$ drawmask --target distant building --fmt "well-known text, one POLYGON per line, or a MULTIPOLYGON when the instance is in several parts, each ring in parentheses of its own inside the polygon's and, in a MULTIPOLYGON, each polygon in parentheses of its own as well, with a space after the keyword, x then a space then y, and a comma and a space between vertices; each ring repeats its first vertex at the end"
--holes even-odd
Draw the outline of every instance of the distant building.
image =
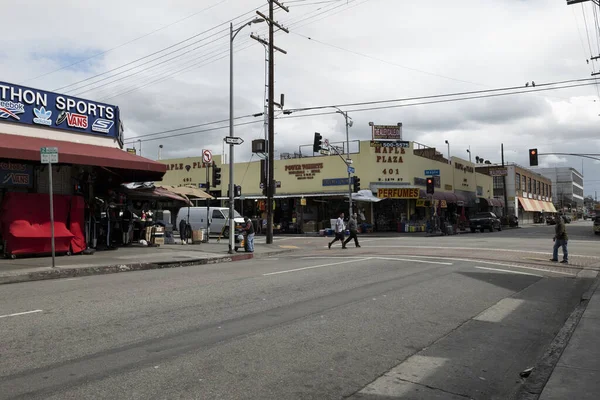
POLYGON ((584 203, 584 178, 582 174, 575 169, 570 167, 563 167, 559 168, 540 168, 535 170, 551 180, 553 189, 552 192, 553 201, 557 209, 562 209, 565 211, 573 210, 582 211, 584 203))
POLYGON ((539 223, 544 222, 543 218, 543 214, 548 213, 555 213, 556 210, 552 202, 552 195, 553 185, 550 179, 534 171, 513 163, 503 166, 496 164, 477 164, 476 171, 493 177, 493 195, 495 199, 504 200, 505 195, 504 182, 504 177, 506 181, 506 196, 508 208, 508 215, 517 215, 522 223, 539 223))

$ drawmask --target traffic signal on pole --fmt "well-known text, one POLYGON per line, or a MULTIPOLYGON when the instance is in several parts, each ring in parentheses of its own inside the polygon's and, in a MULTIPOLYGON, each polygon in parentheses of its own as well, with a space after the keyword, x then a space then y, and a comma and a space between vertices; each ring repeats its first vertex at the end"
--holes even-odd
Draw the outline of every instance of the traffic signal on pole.
POLYGON ((320 133, 316 132, 315 131, 313 147, 313 152, 317 153, 318 152, 322 149, 322 136, 320 133))
POLYGON ((221 168, 216 166, 216 164, 213 164, 212 175, 212 181, 213 187, 217 187, 218 186, 221 184, 221 168))
POLYGON ((360 178, 356 176, 355 175, 353 182, 353 189, 354 193, 356 193, 361 190, 360 185, 360 178))
POLYGON ((535 147, 534 149, 529 149, 529 160, 530 166, 538 166, 538 151, 535 147))
POLYGON ((434 181, 433 177, 429 177, 427 178, 426 179, 426 193, 429 194, 434 194, 434 181))
POLYGON ((242 189, 240 185, 234 185, 234 196, 237 197, 241 197, 242 193, 242 189))

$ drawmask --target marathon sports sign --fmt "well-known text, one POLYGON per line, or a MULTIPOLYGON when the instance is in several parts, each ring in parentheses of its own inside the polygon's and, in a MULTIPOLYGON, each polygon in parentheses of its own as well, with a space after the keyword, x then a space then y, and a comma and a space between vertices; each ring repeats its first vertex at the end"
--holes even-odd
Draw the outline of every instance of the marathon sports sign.
POLYGON ((0 122, 9 122, 37 126, 43 128, 58 129, 76 132, 110 137, 120 140, 119 117, 119 109, 115 106, 59 94, 2 82, 0 82, 0 122))

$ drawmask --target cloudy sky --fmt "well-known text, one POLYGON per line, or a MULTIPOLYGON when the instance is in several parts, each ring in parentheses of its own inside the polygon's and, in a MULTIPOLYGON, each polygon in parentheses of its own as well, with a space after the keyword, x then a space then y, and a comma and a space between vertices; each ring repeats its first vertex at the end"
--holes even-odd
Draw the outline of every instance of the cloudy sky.
MULTIPOLYGON (((278 11, 276 17, 291 33, 277 32, 275 42, 289 53, 276 55, 276 94, 285 93, 285 108, 346 104, 522 86, 534 80, 538 89, 555 82, 589 78, 592 71, 600 71, 600 62, 587 60, 600 53, 599 31, 595 16, 600 13, 591 2, 570 6, 561 0, 460 0, 448 1, 348 0, 289 0, 289 13, 278 11)), ((205 147, 221 154, 223 137, 227 134, 226 123, 206 124, 228 119, 229 78, 228 45, 229 20, 237 26, 253 18, 257 9, 268 12, 266 0, 216 0, 156 2, 137 0, 120 1, 26 0, 11 8, 11 16, 3 21, 5 34, 0 52, 1 80, 107 102, 121 107, 128 142, 141 137, 142 155, 156 159, 159 144, 164 146, 162 158, 198 156, 205 147)), ((527 148, 537 147, 541 153, 600 153, 600 103, 598 87, 590 86, 461 101, 414 105, 415 101, 379 104, 403 107, 360 111, 365 106, 343 107, 354 120, 350 139, 369 139, 369 120, 379 124, 403 123, 405 140, 413 140, 448 152, 444 141, 449 139, 451 154, 469 158, 466 149, 493 162, 500 162, 500 144, 504 143, 506 161, 528 165, 527 148)), ((251 32, 265 38, 267 29, 264 23, 245 28, 235 40, 235 115, 244 116, 263 112, 265 83, 265 52, 262 45, 249 38, 251 32)), ((301 145, 309 145, 316 130, 332 141, 345 139, 344 119, 338 114, 310 116, 313 112, 297 112, 276 122, 276 152, 296 152, 301 145)), ((236 134, 246 140, 235 159, 250 161, 250 141, 265 135, 260 116, 237 120, 236 134)), ((600 190, 600 161, 583 160, 586 195, 600 190)), ((558 156, 539 157, 543 166, 570 166, 582 170, 582 158, 558 156)))

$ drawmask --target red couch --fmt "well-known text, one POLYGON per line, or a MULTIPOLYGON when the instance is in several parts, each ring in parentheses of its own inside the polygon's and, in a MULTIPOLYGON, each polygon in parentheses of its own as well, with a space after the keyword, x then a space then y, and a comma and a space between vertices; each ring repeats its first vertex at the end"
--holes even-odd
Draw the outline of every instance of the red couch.
MULTIPOLYGON (((4 199, 0 213, 0 228, 6 244, 5 253, 10 255, 27 254, 40 254, 51 253, 51 232, 49 198, 49 194, 13 193, 7 193, 4 199)), ((78 196, 54 195, 55 247, 57 253, 66 253, 70 251, 77 253, 85 250, 85 241, 83 233, 84 207, 83 200, 78 196)))

